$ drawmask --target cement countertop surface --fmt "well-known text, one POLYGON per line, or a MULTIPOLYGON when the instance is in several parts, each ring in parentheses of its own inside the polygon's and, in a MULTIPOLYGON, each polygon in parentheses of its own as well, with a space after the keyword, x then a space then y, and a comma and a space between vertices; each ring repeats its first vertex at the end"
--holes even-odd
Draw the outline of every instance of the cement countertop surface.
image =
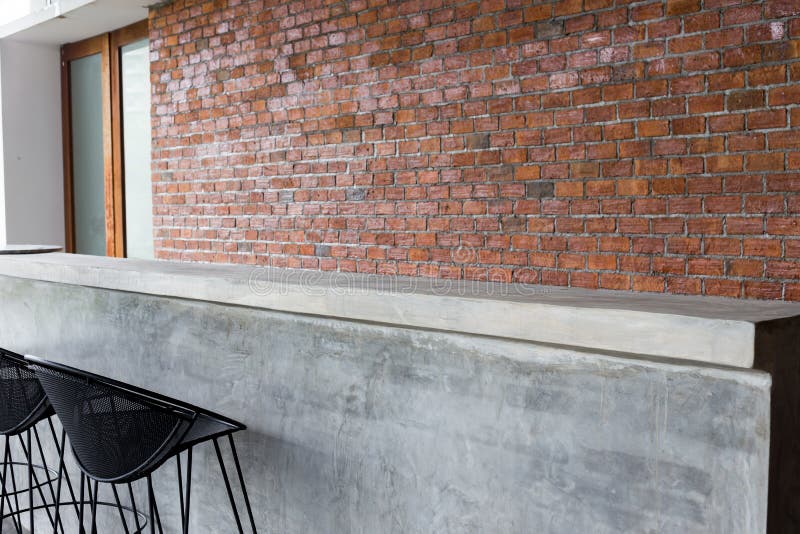
POLYGON ((532 285, 443 280, 260 267, 252 265, 222 265, 110 258, 58 253, 0 257, 0 275, 69 284, 270 309, 280 311, 381 323, 389 325, 468 333, 642 355, 693 360, 706 363, 747 368, 753 366, 756 325, 772 320, 800 316, 800 303, 670 295, 532 285))

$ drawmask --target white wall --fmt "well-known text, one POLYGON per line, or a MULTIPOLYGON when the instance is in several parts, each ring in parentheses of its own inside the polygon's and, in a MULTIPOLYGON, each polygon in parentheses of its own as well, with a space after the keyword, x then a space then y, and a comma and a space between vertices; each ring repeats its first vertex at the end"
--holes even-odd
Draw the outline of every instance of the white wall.
POLYGON ((0 138, 3 170, 1 187, 4 191, 5 223, 5 235, 8 243, 44 244, 63 245, 65 240, 64 223, 63 178, 60 87, 60 46, 18 42, 4 39, 0 41, 0 88, 2 131, 0 138))
POLYGON ((3 143, 3 135, 2 126, 3 122, 2 103, 2 66, 3 68, 2 54, 0 54, 0 246, 4 246, 7 242, 6 235, 5 196, 4 158, 3 143))

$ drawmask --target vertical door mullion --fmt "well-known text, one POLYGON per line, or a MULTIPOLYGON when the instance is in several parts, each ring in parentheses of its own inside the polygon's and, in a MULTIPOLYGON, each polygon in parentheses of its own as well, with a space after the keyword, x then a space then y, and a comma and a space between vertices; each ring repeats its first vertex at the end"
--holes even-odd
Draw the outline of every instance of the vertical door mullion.
POLYGON ((112 94, 112 78, 111 35, 106 33, 103 37, 102 60, 102 90, 103 100, 102 104, 103 128, 104 176, 105 202, 106 244, 106 256, 117 256, 122 254, 117 252, 117 207, 115 201, 115 182, 113 129, 112 94))

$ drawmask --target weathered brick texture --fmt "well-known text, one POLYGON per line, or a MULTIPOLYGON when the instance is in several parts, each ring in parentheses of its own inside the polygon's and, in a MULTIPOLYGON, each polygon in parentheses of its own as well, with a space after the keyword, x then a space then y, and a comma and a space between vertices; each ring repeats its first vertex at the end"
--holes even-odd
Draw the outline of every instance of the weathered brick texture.
POLYGON ((156 249, 159 258, 240 263, 448 278, 487 279, 627 290, 800 300, 800 0, 492 0, 449 2, 445 0, 180 0, 151 10, 156 249))

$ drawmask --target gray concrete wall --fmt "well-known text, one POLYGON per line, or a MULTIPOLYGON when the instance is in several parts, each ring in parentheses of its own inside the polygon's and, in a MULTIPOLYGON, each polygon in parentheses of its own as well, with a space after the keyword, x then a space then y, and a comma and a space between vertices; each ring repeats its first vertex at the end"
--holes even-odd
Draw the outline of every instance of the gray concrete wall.
MULTIPOLYGON (((261 531, 288 534, 337 533, 577 533, 659 532, 736 534, 763 532, 766 524, 770 402, 770 377, 760 371, 720 369, 600 355, 501 339, 398 328, 51 283, 0 277, 0 344, 138 384, 213 409, 245 422, 251 428, 239 437, 242 460, 261 531)), ((229 532, 232 519, 210 446, 201 448, 196 459, 192 515, 193 532, 229 532)), ((156 485, 165 521, 176 521, 174 464, 157 473, 156 485)))

